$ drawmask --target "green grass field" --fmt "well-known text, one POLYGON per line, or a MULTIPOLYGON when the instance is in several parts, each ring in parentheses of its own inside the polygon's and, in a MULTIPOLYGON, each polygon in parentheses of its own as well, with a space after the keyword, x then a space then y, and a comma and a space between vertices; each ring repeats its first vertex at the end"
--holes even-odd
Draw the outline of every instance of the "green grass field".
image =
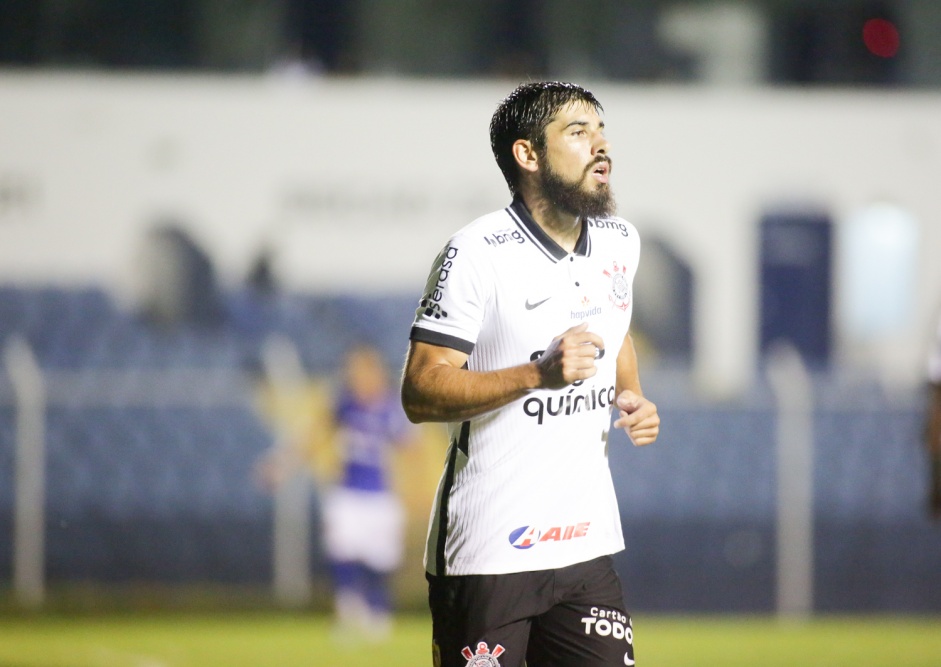
MULTIPOLYGON (((121 616, 0 616, 0 665, 7 667, 410 667, 430 665, 429 620, 426 616, 400 616, 394 633, 390 641, 368 645, 342 645, 331 637, 329 621, 325 616, 280 613, 186 614, 178 615, 133 613, 121 616)), ((639 615, 635 622, 637 660, 640 667, 690 667, 716 665, 727 667, 769 667, 801 665, 828 667, 883 665, 894 667, 936 667, 941 664, 941 618, 881 617, 821 617, 809 622, 781 622, 767 617, 649 616, 639 615)))

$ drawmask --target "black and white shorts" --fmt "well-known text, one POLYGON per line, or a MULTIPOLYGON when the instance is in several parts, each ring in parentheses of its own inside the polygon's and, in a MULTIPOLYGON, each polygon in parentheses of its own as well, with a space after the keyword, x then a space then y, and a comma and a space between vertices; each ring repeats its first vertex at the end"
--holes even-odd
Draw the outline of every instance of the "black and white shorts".
POLYGON ((609 555, 588 562, 553 570, 494 575, 438 576, 426 575, 429 583, 429 599, 433 620, 433 654, 435 667, 579 667, 621 667, 634 665, 633 632, 630 617, 625 607, 620 581, 609 555))

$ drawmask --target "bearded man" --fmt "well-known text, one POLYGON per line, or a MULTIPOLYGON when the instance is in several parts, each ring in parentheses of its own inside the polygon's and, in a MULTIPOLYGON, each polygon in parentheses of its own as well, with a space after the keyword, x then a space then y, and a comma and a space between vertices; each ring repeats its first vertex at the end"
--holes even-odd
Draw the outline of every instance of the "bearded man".
POLYGON ((454 234, 435 259, 412 327, 402 386, 403 407, 412 422, 446 422, 451 441, 430 521, 425 557, 431 611, 434 664, 447 667, 634 666, 633 630, 611 555, 625 548, 607 454, 609 428, 623 428, 635 445, 648 445, 656 440, 660 422, 656 407, 641 391, 636 355, 629 331, 632 311, 632 286, 641 246, 635 226, 616 216, 610 185, 612 163, 599 103, 591 92, 567 82, 538 82, 521 85, 499 104, 490 124, 491 147, 514 199, 507 208, 482 216, 454 234))

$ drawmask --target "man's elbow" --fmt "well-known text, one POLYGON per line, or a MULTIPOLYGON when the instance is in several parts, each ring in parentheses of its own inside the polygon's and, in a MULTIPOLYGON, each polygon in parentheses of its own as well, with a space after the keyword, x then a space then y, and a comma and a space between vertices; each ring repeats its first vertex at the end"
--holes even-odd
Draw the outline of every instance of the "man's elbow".
POLYGON ((411 423, 416 424, 423 424, 431 420, 422 411, 412 408, 407 404, 403 403, 406 416, 411 423))
POLYGON ((413 385, 406 380, 402 385, 401 396, 402 405, 406 416, 411 423, 418 424, 430 421, 430 416, 427 410, 425 401, 423 401, 420 394, 413 385))

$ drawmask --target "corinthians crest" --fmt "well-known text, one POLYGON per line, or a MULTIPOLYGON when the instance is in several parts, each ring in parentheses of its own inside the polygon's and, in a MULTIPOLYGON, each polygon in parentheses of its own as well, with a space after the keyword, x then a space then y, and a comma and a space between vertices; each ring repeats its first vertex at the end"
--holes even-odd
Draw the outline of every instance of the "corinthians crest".
POLYGON ((625 311, 630 307, 631 303, 632 288, 629 280, 627 276, 627 267, 619 264, 616 260, 612 264, 612 268, 603 270, 603 274, 607 277, 611 279, 611 290, 608 297, 612 304, 620 310, 625 311))
POLYGON ((497 658, 506 650, 498 643, 491 652, 486 642, 478 642, 476 653, 471 651, 470 647, 466 647, 462 649, 462 654, 468 661, 466 667, 501 667, 497 658))

